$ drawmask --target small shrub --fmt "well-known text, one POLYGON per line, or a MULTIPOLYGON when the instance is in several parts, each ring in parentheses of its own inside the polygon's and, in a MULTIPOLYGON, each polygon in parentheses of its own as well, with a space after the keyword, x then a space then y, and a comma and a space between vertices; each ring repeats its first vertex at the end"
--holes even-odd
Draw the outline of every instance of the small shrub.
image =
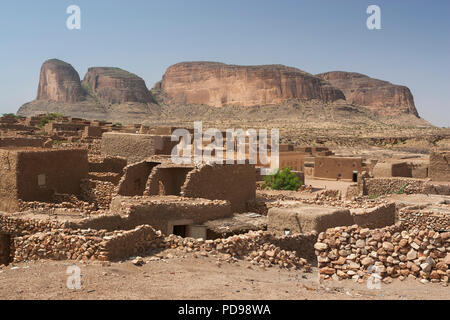
POLYGON ((403 184, 401 188, 397 191, 394 193, 399 194, 403 194, 405 193, 405 189, 407 185, 408 184, 403 184))
POLYGON ((1 115, 4 117, 11 117, 18 118, 18 116, 16 114, 12 113, 5 113, 1 115))
POLYGON ((40 127, 42 128, 43 127, 48 123, 56 119, 62 118, 64 116, 60 113, 50 113, 45 116, 41 118, 39 126, 40 127))
POLYGON ((279 169, 275 174, 266 176, 264 180, 264 186, 266 189, 283 190, 297 190, 303 183, 295 174, 291 172, 290 168, 285 168, 280 171, 279 169))
POLYGON ((82 85, 82 87, 86 93, 92 95, 93 93, 92 87, 89 82, 83 82, 82 85))

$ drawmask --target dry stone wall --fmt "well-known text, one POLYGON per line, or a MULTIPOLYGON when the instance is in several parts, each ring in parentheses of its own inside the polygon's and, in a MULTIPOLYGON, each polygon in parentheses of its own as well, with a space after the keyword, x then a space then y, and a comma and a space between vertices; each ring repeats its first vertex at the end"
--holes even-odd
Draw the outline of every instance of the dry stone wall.
POLYGON ((407 230, 403 224, 397 223, 396 225, 378 229, 370 229, 357 226, 331 228, 319 234, 317 242, 314 246, 316 252, 320 279, 352 279, 356 281, 363 281, 369 278, 373 272, 377 271, 384 282, 388 282, 395 278, 419 278, 423 282, 448 282, 450 274, 448 266, 450 247, 450 232, 444 232, 440 233, 430 229, 421 230, 417 228, 407 230))

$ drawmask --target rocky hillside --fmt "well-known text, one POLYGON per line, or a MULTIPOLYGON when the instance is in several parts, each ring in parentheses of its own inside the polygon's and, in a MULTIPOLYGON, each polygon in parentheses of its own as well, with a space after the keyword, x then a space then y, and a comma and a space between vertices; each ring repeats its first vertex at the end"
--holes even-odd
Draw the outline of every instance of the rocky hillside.
POLYGON ((44 113, 56 112, 77 117, 127 123, 132 122, 142 122, 145 118, 159 115, 159 107, 154 101, 150 92, 143 79, 134 74, 118 68, 102 67, 89 68, 82 83, 76 70, 68 63, 56 59, 52 59, 47 61, 42 65, 37 99, 25 104, 19 108, 17 114, 26 116, 44 113))
POLYGON ((122 69, 109 67, 97 67, 89 68, 82 82, 77 72, 70 64, 53 58, 42 64, 37 99, 24 105, 17 111, 18 115, 26 116, 44 113, 55 112, 70 116, 124 123, 160 122, 181 119, 185 121, 215 119, 222 121, 229 119, 238 119, 244 123, 255 120, 272 122, 276 119, 295 117, 301 122, 313 122, 323 126, 324 121, 359 123, 388 122, 394 121, 413 126, 421 125, 430 126, 423 119, 419 118, 412 95, 408 88, 355 73, 341 72, 331 72, 314 76, 299 69, 278 65, 248 66, 239 66, 213 62, 182 62, 169 67, 161 80, 149 91, 144 80, 136 75, 122 69))
POLYGON ((335 71, 319 74, 317 76, 327 81, 335 87, 343 91, 348 102, 355 105, 367 107, 376 113, 386 116, 405 113, 418 116, 413 97, 410 91, 407 87, 393 84, 389 82, 372 78, 362 74, 350 72, 335 71))
POLYGON ((169 98, 168 103, 185 104, 200 104, 218 107, 229 105, 242 106, 275 105, 291 99, 308 100, 316 99, 325 102, 330 102, 345 98, 342 92, 321 79, 298 69, 279 65, 245 66, 230 65, 214 62, 182 62, 169 67, 164 75, 160 84, 162 92, 169 98))

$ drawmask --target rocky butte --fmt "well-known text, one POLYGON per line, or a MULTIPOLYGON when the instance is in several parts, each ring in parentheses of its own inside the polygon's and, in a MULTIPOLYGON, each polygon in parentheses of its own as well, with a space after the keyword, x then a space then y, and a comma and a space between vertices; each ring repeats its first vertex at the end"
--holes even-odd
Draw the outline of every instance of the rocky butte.
POLYGON ((392 115, 401 113, 412 114, 418 117, 418 113, 415 106, 413 97, 409 89, 405 86, 396 85, 386 81, 375 79, 359 73, 338 71, 324 73, 316 75, 344 92, 346 100, 355 105, 367 107, 373 111, 385 115, 392 115))
POLYGON ((158 112, 158 107, 155 103, 151 94, 145 84, 144 80, 136 75, 122 69, 110 67, 90 67, 82 83, 76 70, 68 63, 55 59, 47 60, 42 66, 41 70, 38 93, 36 100, 25 104, 19 108, 17 115, 27 116, 45 113, 58 112, 68 116, 92 119, 125 122, 141 122, 146 118, 158 112))
POLYGON ((50 100, 64 102, 77 102, 85 99, 85 92, 81 86, 79 74, 71 65, 63 61, 55 59, 45 61, 41 68, 39 84, 38 89, 37 100, 50 100))
POLYGON ((83 87, 91 94, 93 94, 109 103, 118 103, 131 102, 150 103, 154 102, 152 97, 143 79, 127 71, 118 68, 108 67, 93 67, 88 69, 88 71, 82 83, 83 87))
POLYGON ((214 62, 182 62, 169 67, 164 75, 160 85, 163 92, 168 98, 168 103, 185 104, 202 104, 217 107, 229 105, 242 106, 250 106, 278 104, 290 99, 307 100, 317 99, 326 102, 330 102, 341 99, 345 99, 343 92, 317 77, 298 69, 281 65, 241 66, 214 62))

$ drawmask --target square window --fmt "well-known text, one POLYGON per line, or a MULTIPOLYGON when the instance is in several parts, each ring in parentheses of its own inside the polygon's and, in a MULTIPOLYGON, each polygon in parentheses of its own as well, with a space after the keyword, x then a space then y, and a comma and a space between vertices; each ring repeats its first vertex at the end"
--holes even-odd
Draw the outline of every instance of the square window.
POLYGON ((37 176, 38 180, 38 186, 45 186, 46 184, 46 176, 45 174, 41 174, 37 176))

